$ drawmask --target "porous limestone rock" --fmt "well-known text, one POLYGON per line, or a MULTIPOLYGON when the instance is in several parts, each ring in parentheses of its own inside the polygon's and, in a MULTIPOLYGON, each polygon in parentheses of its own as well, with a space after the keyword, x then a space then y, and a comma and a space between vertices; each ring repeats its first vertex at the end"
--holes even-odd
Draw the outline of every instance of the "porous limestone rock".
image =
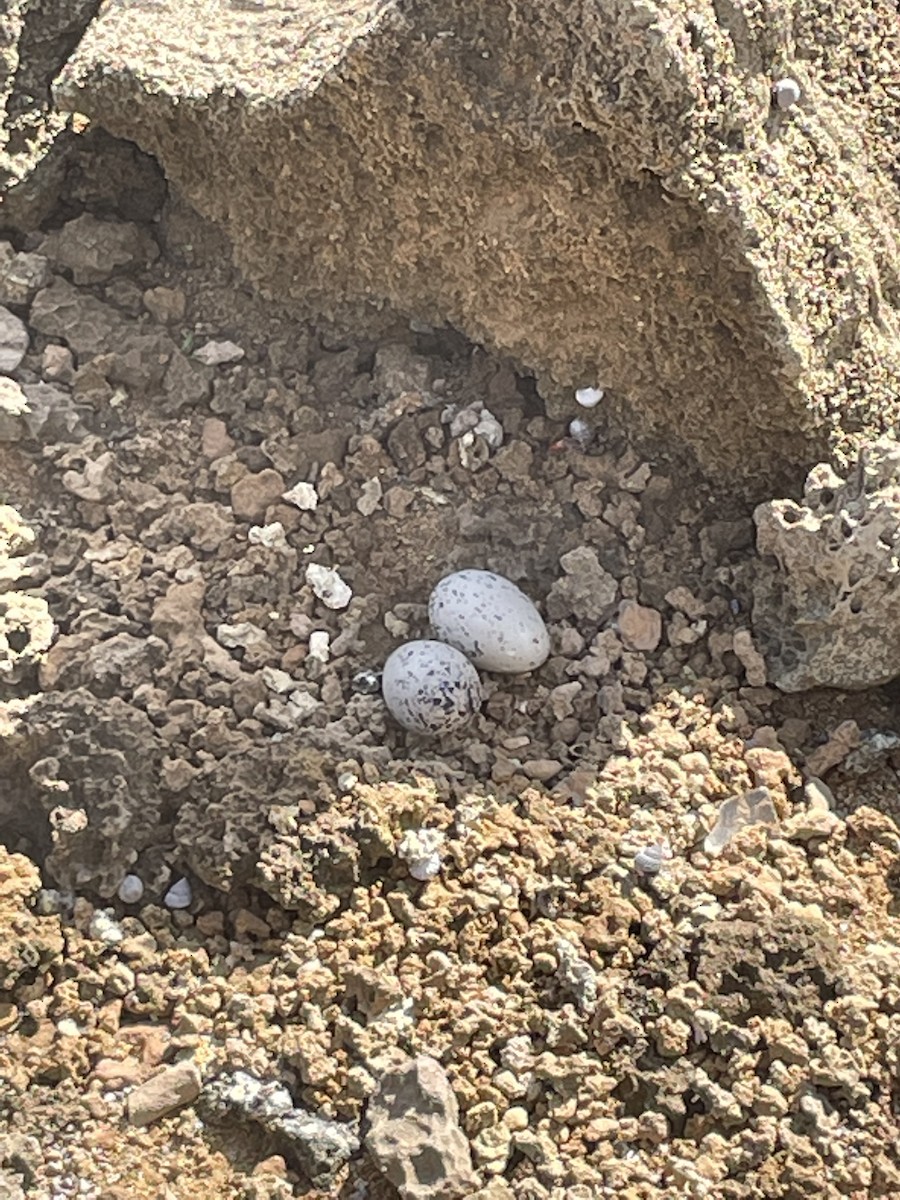
POLYGON ((394 1184, 403 1200, 448 1200, 470 1194, 474 1189, 471 1152, 458 1120, 458 1105, 446 1073, 438 1061, 427 1055, 419 1055, 386 1072, 381 1078, 368 1107, 369 1128, 365 1140, 366 1148, 389 1181, 394 1184))
POLYGON ((820 686, 852 690, 879 686, 900 675, 900 557, 900 443, 884 437, 863 452, 844 480, 828 464, 818 464, 807 476, 802 502, 775 500, 759 505, 755 512, 758 551, 764 558, 754 582, 753 626, 768 664, 771 681, 784 691, 797 692, 820 686))
POLYGON ((32 978, 37 972, 45 970, 58 960, 63 951, 63 939, 56 922, 37 916, 29 910, 29 902, 39 888, 41 882, 39 870, 24 856, 10 853, 0 845, 0 992, 9 993, 20 980, 32 978))
POLYGON ((445 3, 358 0, 323 19, 312 0, 282 8, 163 0, 148 6, 111 0, 93 21, 55 84, 56 101, 158 157, 176 194, 227 233, 239 269, 269 294, 324 313, 373 314, 386 304, 426 324, 449 323, 477 342, 506 351, 531 371, 555 415, 573 415, 576 388, 602 387, 604 407, 691 444, 709 469, 759 494, 783 467, 823 457, 830 440, 846 440, 841 415, 852 409, 852 429, 887 428, 900 412, 896 167, 900 93, 883 83, 896 77, 895 6, 888 0, 830 0, 824 39, 821 7, 797 0, 723 8, 713 0, 626 0, 586 7, 571 0, 486 5, 464 0, 448 15, 445 3), (796 80, 802 98, 788 110, 773 104, 773 85, 786 76, 796 80))
POLYGON ((7 777, 24 781, 21 789, 0 796, 0 825, 13 832, 22 824, 37 832, 50 850, 44 862, 48 880, 66 889, 90 888, 103 897, 113 897, 126 870, 140 854, 146 863, 147 848, 157 848, 166 835, 160 832, 163 797, 160 785, 162 742, 147 714, 116 696, 103 701, 83 686, 67 692, 47 692, 35 697, 24 712, 4 729, 0 754, 7 777), (39 827, 35 817, 43 810, 44 828, 39 827))
POLYGON ((33 672, 49 649, 56 631, 46 600, 23 592, 10 591, 0 595, 0 683, 8 684, 18 682, 33 672))

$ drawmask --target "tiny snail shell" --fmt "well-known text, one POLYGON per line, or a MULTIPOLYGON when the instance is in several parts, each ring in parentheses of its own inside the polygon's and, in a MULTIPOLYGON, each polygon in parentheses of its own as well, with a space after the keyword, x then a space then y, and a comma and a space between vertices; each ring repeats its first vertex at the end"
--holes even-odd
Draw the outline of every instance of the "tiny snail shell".
POLYGON ((124 876, 119 886, 117 893, 118 897, 123 903, 130 904, 137 904, 141 899, 144 892, 144 885, 142 880, 135 874, 131 873, 124 876))
POLYGON ((659 842, 644 848, 636 853, 633 860, 636 870, 643 874, 650 875, 658 874, 662 868, 664 862, 672 858, 672 852, 667 842, 659 842))
POLYGON ((802 94, 802 90, 799 83, 794 78, 781 78, 773 85, 773 95, 776 106, 782 110, 788 109, 800 101, 802 94))
POLYGON ((592 439, 593 431, 589 423, 581 418, 575 417, 570 423, 568 427, 568 433, 579 445, 583 449, 587 447, 592 439))

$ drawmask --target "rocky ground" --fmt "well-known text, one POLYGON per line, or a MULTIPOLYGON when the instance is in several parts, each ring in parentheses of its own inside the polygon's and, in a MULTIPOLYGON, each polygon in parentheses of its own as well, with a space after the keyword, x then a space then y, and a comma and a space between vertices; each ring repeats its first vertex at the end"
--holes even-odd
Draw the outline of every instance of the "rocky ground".
POLYGON ((589 1200, 593 1197, 870 1197, 900 1193, 900 851, 896 691, 780 693, 771 687, 749 623, 756 559, 751 505, 709 485, 670 445, 635 444, 597 408, 550 421, 530 381, 455 334, 378 314, 359 332, 298 319, 255 298, 228 269, 226 248, 164 186, 149 161, 99 140, 70 174, 61 208, 29 237, 0 245, 0 767, 0 1196, 120 1198, 479 1197, 483 1200, 589 1200), (462 566, 490 567, 514 580, 541 606, 553 636, 550 660, 527 677, 488 677, 485 709, 461 734, 431 741, 398 730, 378 695, 378 671, 394 645, 427 632, 426 598, 437 579, 462 566), (330 607, 306 580, 310 563, 335 568, 353 593, 345 607, 330 607), (423 882, 410 873, 422 844, 440 856, 440 873, 423 882), (113 153, 121 186, 111 196, 103 169, 113 153))

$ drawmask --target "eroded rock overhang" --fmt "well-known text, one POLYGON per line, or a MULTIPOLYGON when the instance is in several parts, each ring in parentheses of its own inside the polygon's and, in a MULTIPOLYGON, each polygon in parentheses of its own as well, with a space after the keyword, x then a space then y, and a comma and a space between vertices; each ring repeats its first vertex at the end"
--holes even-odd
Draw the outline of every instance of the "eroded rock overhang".
POLYGON ((642 428, 691 444, 711 474, 747 483, 760 496, 778 474, 891 424, 900 409, 896 160, 899 99, 889 86, 896 18, 889 4, 832 3, 826 16, 833 35, 822 39, 822 6, 800 1, 753 6, 676 2, 408 3, 372 0, 339 10, 307 0, 278 5, 172 0, 145 6, 114 0, 96 18, 55 85, 56 100, 157 156, 174 188, 228 234, 240 270, 267 294, 329 315, 389 306, 420 320, 451 323, 476 341, 511 354, 535 376, 552 412, 564 411, 576 386, 599 384, 606 403, 642 428), (786 112, 771 104, 772 81, 787 73, 800 82, 801 100, 786 112))

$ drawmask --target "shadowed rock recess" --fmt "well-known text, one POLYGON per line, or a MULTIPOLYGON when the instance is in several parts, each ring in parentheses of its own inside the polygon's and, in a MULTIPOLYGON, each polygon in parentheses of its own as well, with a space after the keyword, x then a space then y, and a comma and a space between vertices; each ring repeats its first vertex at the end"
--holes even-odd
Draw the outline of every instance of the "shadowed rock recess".
POLYGON ((410 3, 362 0, 338 8, 313 0, 269 6, 197 0, 138 5, 113 0, 92 24, 56 84, 56 100, 158 157, 172 186, 229 235, 239 269, 270 296, 327 314, 393 308, 424 321, 448 323, 534 372, 554 415, 575 386, 600 384, 610 410, 692 445, 707 471, 741 478, 761 498, 781 469, 810 462, 896 420, 900 387, 897 158, 896 12, 889 2, 643 3, 410 3), (798 80, 801 100, 786 111, 772 105, 772 84, 785 75, 798 80))

